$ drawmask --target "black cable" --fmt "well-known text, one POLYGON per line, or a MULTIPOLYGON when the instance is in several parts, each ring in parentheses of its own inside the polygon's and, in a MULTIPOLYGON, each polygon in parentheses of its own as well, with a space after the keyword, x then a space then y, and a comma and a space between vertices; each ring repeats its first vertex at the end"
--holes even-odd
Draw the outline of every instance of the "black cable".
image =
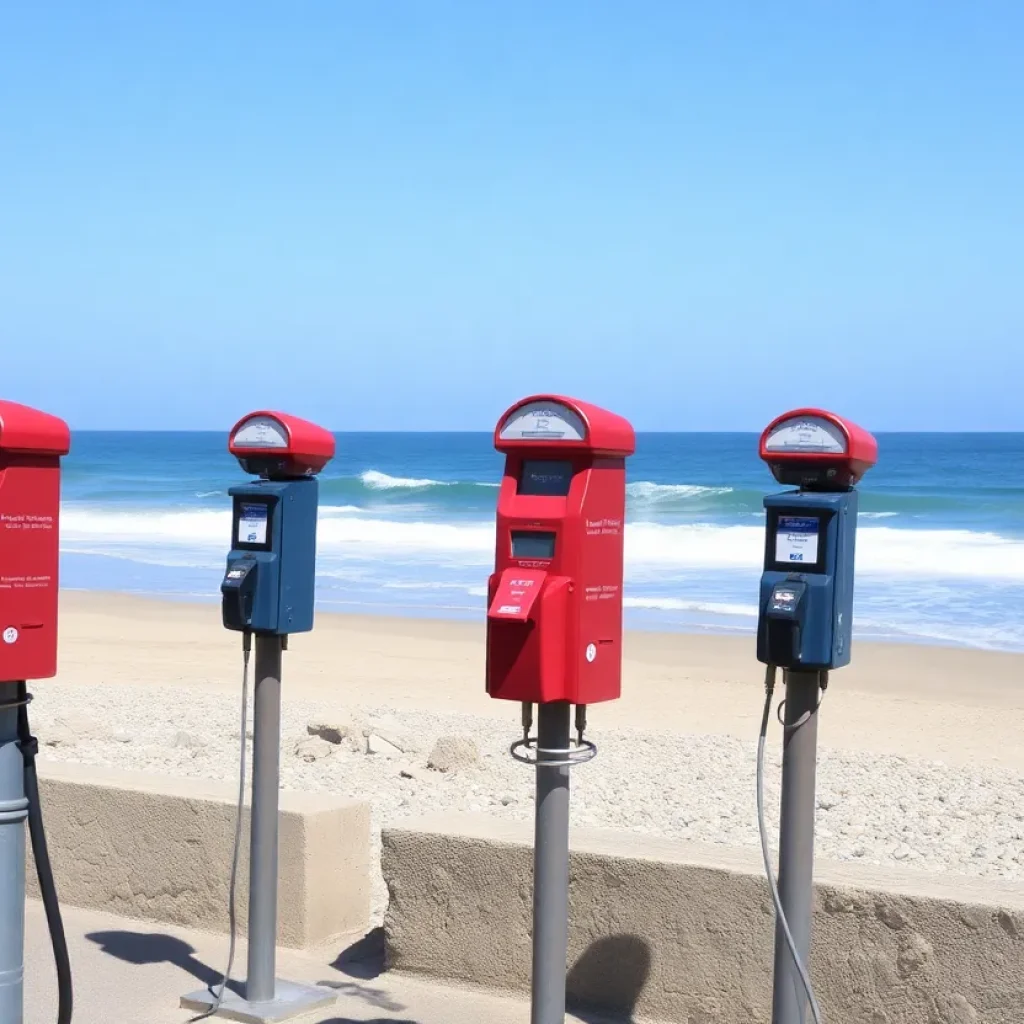
POLYGON ((28 806, 28 819, 31 843, 55 961, 58 985, 58 1024, 70 1024, 73 1011, 73 984, 70 960, 48 848, 42 814, 35 760, 38 750, 38 740, 31 734, 27 707, 30 697, 27 693, 25 681, 18 684, 18 738, 24 764, 24 785, 28 806))

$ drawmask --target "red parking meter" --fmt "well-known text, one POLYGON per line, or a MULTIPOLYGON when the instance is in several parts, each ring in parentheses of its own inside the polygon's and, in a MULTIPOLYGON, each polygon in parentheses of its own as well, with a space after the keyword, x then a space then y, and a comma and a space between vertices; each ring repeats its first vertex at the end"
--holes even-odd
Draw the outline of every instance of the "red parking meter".
POLYGON ((68 424, 58 418, 13 402, 0 401, 0 680, 46 679, 56 674, 57 643, 60 476, 60 458, 71 449, 68 424))
POLYGON ((0 951, 0 1021, 23 1020, 24 920, 26 857, 25 824, 26 820, 55 959, 58 995, 58 1021, 71 1021, 73 986, 65 936, 46 841, 35 760, 39 744, 30 729, 28 680, 52 677, 56 673, 58 598, 60 459, 70 450, 69 426, 57 418, 13 402, 0 401, 0 806, 0 902, 4 906, 0 951))
POLYGON ((635 433, 626 419, 584 402, 552 396, 536 396, 517 403, 502 418, 495 431, 495 447, 507 456, 498 502, 495 571, 490 579, 487 625, 487 691, 494 698, 536 703, 562 701, 583 705, 619 698, 621 690, 622 588, 625 502, 625 458, 635 450, 635 433))
POLYGON ((540 395, 521 400, 500 419, 495 432, 495 447, 507 457, 498 500, 495 567, 488 589, 486 686, 491 697, 522 702, 523 739, 511 746, 516 759, 536 766, 536 811, 534 863, 532 1021, 536 1024, 561 1024, 565 1017, 568 936, 569 768, 595 756, 595 744, 584 740, 587 704, 616 699, 621 693, 622 598, 625 502, 625 458, 635 450, 634 430, 625 419, 592 405, 562 396, 540 395), (571 705, 576 705, 576 742, 570 742, 571 705), (531 737, 534 703, 539 706, 537 737, 531 737))

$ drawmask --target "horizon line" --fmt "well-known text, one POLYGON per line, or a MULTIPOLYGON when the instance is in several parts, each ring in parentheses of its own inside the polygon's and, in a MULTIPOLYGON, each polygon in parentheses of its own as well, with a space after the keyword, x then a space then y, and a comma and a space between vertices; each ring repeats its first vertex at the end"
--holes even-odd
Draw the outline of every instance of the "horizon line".
MULTIPOLYGON (((222 434, 227 436, 231 429, 217 428, 186 428, 144 427, 122 428, 96 427, 71 427, 71 433, 146 434, 222 434)), ((420 428, 400 430, 386 429, 339 429, 326 427, 331 434, 369 434, 392 435, 423 434, 476 435, 481 434, 489 436, 494 435, 494 428, 478 429, 450 429, 420 428)), ((957 429, 876 429, 871 432, 878 434, 931 435, 951 435, 974 434, 1006 435, 1024 434, 1024 429, 997 429, 968 427, 957 429)), ((648 429, 634 428, 637 435, 760 435, 764 429, 648 429)))

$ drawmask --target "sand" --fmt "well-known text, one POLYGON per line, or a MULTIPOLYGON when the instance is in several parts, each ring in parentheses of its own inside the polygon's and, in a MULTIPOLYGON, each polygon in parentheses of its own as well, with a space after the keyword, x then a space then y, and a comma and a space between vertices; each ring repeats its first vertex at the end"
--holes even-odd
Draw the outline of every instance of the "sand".
MULTIPOLYGON (((866 643, 855 646, 855 665, 834 674, 820 719, 816 851, 824 859, 912 867, 929 872, 1024 880, 1024 655, 866 643)), ((379 853, 381 827, 440 808, 524 820, 533 815, 533 771, 511 760, 507 745, 519 736, 519 705, 489 700, 483 689, 484 641, 482 625, 462 622, 321 614, 314 633, 293 637, 284 667, 281 786, 371 801, 373 857, 379 853), (327 720, 401 743, 391 750, 315 741, 310 759, 308 725, 327 720), (454 773, 430 770, 430 748, 445 735, 476 744, 480 761, 454 773)), ((36 683, 32 716, 43 758, 179 776, 232 780, 237 777, 241 638, 222 629, 216 604, 171 603, 113 594, 66 593, 62 604, 60 677, 36 683)), ((597 760, 574 771, 572 822, 730 846, 756 845, 754 753, 763 700, 763 671, 754 658, 752 638, 633 633, 625 641, 624 698, 591 709, 589 736, 600 746, 597 760)), ((767 755, 766 805, 778 808, 781 738, 774 722, 767 755)), ((388 896, 384 880, 374 872, 373 920, 381 920, 388 896)))
MULTIPOLYGON (((820 721, 819 741, 823 747, 969 765, 1024 769, 1024 654, 910 645, 857 643, 852 666, 833 674, 820 721)), ((482 624, 442 620, 321 614, 314 633, 292 637, 284 668, 284 698, 340 706, 355 704, 406 711, 456 712, 493 719, 507 717, 512 739, 518 727, 519 707, 489 700, 483 688, 484 640, 482 624)), ((81 693, 80 709, 89 709, 89 688, 114 686, 237 692, 240 673, 239 637, 222 629, 217 605, 160 601, 117 594, 66 592, 62 598, 59 682, 81 693)), ((755 739, 761 710, 763 670, 754 657, 753 638, 631 632, 624 643, 623 699, 591 709, 591 725, 605 732, 619 728, 755 739)))

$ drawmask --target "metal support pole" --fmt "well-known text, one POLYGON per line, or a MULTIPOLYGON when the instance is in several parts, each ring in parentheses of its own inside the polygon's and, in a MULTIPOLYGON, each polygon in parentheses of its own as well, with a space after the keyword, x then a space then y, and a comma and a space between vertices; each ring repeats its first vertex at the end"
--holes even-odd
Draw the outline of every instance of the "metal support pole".
MULTIPOLYGON (((817 728, 817 709, 820 701, 821 677, 819 672, 787 671, 785 675, 786 692, 779 850, 779 895, 799 955, 808 971, 812 924, 817 728)), ((811 1019, 810 1008, 780 924, 776 924, 772 1024, 807 1024, 811 1019)))
POLYGON ((251 806, 247 979, 242 996, 228 988, 219 1006, 212 986, 182 997, 181 1006, 205 1014, 214 1013, 245 1024, 268 1024, 307 1014, 314 1009, 335 1003, 337 992, 315 986, 298 984, 276 978, 276 951, 278 896, 278 866, 282 652, 288 648, 286 636, 257 634, 255 638, 255 679, 253 721, 252 795, 251 806))
POLYGON ((251 1002, 269 1002, 275 997, 278 876, 278 814, 279 806, 282 637, 258 635, 255 640, 255 670, 249 906, 246 998, 251 1002))
POLYGON ((0 707, 0 1022, 22 1024, 23 1018, 24 929, 25 895, 25 823, 28 805, 24 789, 24 761, 17 741, 18 699, 18 683, 4 681, 0 686, 0 703, 8 705, 0 707))
POLYGON ((544 761, 565 761, 569 743, 571 705, 567 702, 539 704, 536 781, 536 810, 534 864, 533 967, 531 1024, 564 1024, 566 1001, 566 977, 568 945, 569 826, 569 766, 547 766, 544 761))

